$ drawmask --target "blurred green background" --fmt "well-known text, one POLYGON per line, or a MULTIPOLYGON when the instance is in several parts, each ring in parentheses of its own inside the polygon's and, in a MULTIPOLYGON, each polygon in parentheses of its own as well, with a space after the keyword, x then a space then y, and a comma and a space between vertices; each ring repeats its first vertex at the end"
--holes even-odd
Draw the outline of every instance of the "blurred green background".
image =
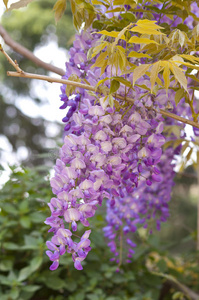
MULTIPOLYGON (((160 232, 154 231, 153 235, 149 236, 141 229, 134 235, 138 245, 132 263, 123 265, 118 273, 115 263, 110 262, 111 254, 102 233, 102 228, 105 224, 105 207, 100 208, 91 223, 92 235, 91 233, 92 249, 83 265, 84 269, 80 271, 75 270, 70 256, 64 255, 57 271, 49 271, 50 262, 45 253, 46 248, 45 243, 50 236, 47 232, 48 228, 43 222, 50 214, 47 204, 52 196, 49 181, 49 173, 57 156, 57 148, 61 142, 63 126, 57 121, 52 121, 41 116, 34 116, 26 115, 19 103, 20 99, 26 97, 27 101, 34 102, 39 108, 48 101, 47 96, 31 93, 32 87, 32 81, 15 78, 7 78, 6 71, 12 68, 1 55, 0 76, 0 100, 1 104, 0 117, 0 141, 5 141, 10 150, 10 155, 0 142, 1 154, 0 159, 2 166, 0 175, 4 176, 6 172, 10 174, 10 178, 2 188, 0 196, 0 300, 7 300, 48 300, 127 300, 150 300, 195 299, 189 290, 199 293, 199 273, 198 264, 199 258, 196 249, 197 197, 196 175, 190 166, 182 175, 176 176, 176 184, 170 206, 171 210, 171 216, 160 232), (27 150, 26 155, 18 155, 20 147, 27 150), (8 167, 12 155, 16 164, 8 167)), ((53 40, 57 46, 57 50, 67 51, 74 37, 70 7, 56 27, 52 10, 54 1, 36 1, 25 9, 5 14, 2 18, 1 22, 12 38, 32 51, 47 46, 53 40)), ((12 57, 16 59, 23 70, 41 74, 49 74, 10 49, 5 48, 12 57)), ((59 106, 59 97, 57 93, 57 110, 59 106)), ((55 52, 51 56, 60 55, 55 52)))

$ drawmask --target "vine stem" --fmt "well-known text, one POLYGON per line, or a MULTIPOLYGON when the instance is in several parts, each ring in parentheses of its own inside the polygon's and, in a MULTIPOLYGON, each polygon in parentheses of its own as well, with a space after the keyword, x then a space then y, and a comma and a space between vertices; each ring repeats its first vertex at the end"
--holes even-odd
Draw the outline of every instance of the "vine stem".
MULTIPOLYGON (((41 75, 23 72, 24 73, 14 72, 8 71, 7 74, 8 76, 17 77, 27 78, 41 80, 46 81, 51 83, 55 82, 56 83, 60 83, 77 87, 96 92, 99 90, 95 88, 96 87, 90 85, 77 82, 69 80, 56 78, 48 76, 41 75)), ((158 111, 157 109, 149 107, 149 109, 151 109, 157 112, 158 112, 164 116, 169 117, 183 123, 188 124, 197 128, 199 128, 199 123, 195 122, 179 116, 177 115, 161 109, 158 111)), ((134 103, 134 99, 133 99, 129 97, 124 97, 117 94, 114 94, 115 97, 121 100, 126 101, 133 103, 134 103)))
MULTIPOLYGON (((35 79, 45 81, 52 83, 60 83, 68 85, 70 85, 88 90, 95 92, 100 92, 99 89, 100 88, 96 89, 96 87, 78 82, 59 78, 50 77, 50 76, 27 73, 20 69, 16 61, 14 62, 11 58, 3 49, 1 45, 0 46, 0 50, 5 56, 10 63, 15 68, 16 72, 10 71, 7 72, 7 75, 13 77, 20 77, 24 78, 35 79)), ((150 107, 147 109, 151 109, 162 114, 164 116, 169 117, 183 123, 188 124, 197 128, 199 128, 199 123, 192 121, 169 112, 161 109, 159 110, 150 107)), ((133 103, 135 102, 133 98, 128 97, 124 97, 117 94, 114 94, 115 98, 133 103)))

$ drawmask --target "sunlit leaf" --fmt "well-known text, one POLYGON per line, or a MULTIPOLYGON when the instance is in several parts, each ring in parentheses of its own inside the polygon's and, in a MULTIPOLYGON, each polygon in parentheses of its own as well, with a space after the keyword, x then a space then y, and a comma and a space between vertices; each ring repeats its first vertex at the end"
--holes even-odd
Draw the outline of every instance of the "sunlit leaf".
POLYGON ((192 62, 193 64, 198 63, 199 63, 199 58, 192 55, 183 54, 179 56, 181 57, 192 62))
POLYGON ((65 11, 66 7, 66 0, 57 0, 57 1, 54 6, 53 9, 55 12, 55 19, 56 23, 60 20, 65 11))
POLYGON ((159 31, 155 30, 150 27, 146 26, 146 27, 137 26, 131 29, 130 30, 130 31, 135 32, 137 32, 141 34, 154 35, 163 35, 163 33, 159 31))
POLYGON ((185 93, 183 89, 178 89, 176 93, 175 94, 175 99, 176 107, 180 101, 184 96, 185 93))
MULTIPOLYGON (((99 34, 106 35, 107 36, 117 38, 120 33, 121 32, 114 31, 108 32, 107 30, 103 30, 97 33, 99 34)), ((122 35, 121 34, 120 39, 124 39, 125 41, 125 37, 126 36, 122 35)))
POLYGON ((155 29, 153 30, 158 29, 162 29, 164 28, 160 26, 156 24, 154 24, 158 21, 153 21, 145 19, 141 20, 137 20, 139 21, 135 24, 143 28, 146 28, 155 29))
POLYGON ((128 57, 143 58, 153 58, 147 54, 139 53, 135 51, 131 51, 128 55, 128 57))
POLYGON ((175 78, 186 91, 188 92, 187 87, 187 80, 185 75, 182 69, 177 66, 174 64, 173 63, 171 69, 175 77, 175 78))
POLYGON ((151 93, 153 90, 153 88, 157 79, 159 71, 160 63, 159 61, 154 64, 153 65, 151 69, 150 81, 151 83, 151 93))
POLYGON ((132 36, 134 37, 131 37, 129 41, 128 42, 128 43, 143 44, 152 44, 150 43, 156 44, 160 44, 156 42, 156 41, 148 39, 149 38, 140 38, 136 36, 132 36))
POLYGON ((102 52, 98 57, 96 60, 96 61, 92 66, 91 68, 98 67, 102 67, 102 66, 104 63, 104 61, 107 56, 107 52, 105 51, 106 52, 102 52))
POLYGON ((143 76, 144 75, 151 65, 149 64, 141 64, 141 65, 135 68, 133 74, 133 87, 135 83, 141 76, 143 76))
POLYGON ((167 63, 166 65, 163 72, 164 85, 165 85, 166 92, 168 95, 168 88, 170 84, 170 71, 169 66, 167 63))

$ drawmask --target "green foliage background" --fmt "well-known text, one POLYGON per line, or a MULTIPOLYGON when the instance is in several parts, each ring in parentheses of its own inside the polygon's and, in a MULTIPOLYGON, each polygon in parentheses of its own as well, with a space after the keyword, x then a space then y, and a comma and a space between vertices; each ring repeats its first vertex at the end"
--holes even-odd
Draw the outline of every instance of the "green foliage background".
MULTIPOLYGON (((0 300, 29 300, 62 300, 66 299, 73 300, 128 300, 190 299, 181 292, 178 285, 173 285, 172 280, 176 280, 197 291, 199 275, 196 258, 193 227, 191 235, 186 232, 180 232, 177 226, 173 229, 172 223, 167 224, 159 236, 156 232, 148 238, 141 231, 135 236, 139 242, 132 263, 123 265, 118 273, 116 264, 109 261, 111 256, 102 233, 102 228, 105 224, 104 219, 104 207, 98 211, 97 215, 91 224, 92 232, 91 238, 92 244, 92 250, 89 254, 82 271, 75 270, 70 256, 66 254, 62 258, 59 269, 53 272, 48 269, 50 264, 49 260, 45 253, 46 248, 45 243, 49 236, 44 220, 49 214, 47 203, 52 196, 49 186, 49 176, 47 170, 40 168, 31 168, 12 167, 12 173, 10 179, 4 186, 0 195, 0 274, 0 300), (179 236, 177 240, 172 238, 174 230, 179 236), (166 276, 173 276, 170 282, 166 276), (176 249, 176 244, 181 247, 176 249)), ((179 212, 178 202, 174 201, 176 206, 172 213, 178 213, 178 220, 186 215, 186 206, 179 212)), ((194 216, 195 206, 190 208, 190 216, 194 216)), ((181 199, 180 206, 185 201, 181 199)))

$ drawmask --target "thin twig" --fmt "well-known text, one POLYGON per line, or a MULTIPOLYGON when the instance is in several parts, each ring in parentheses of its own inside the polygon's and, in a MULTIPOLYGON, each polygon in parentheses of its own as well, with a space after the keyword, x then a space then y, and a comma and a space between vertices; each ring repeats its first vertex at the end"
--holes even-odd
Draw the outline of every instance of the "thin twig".
POLYGON ((17 62, 12 60, 12 59, 3 49, 0 43, 0 51, 2 52, 9 62, 16 70, 18 74, 23 73, 22 69, 18 66, 17 62))
MULTIPOLYGON (((8 71, 7 74, 9 76, 19 77, 35 79, 51 82, 55 82, 74 86, 88 90, 96 92, 96 88, 90 85, 77 82, 69 80, 55 78, 47 76, 34 74, 28 73, 22 72, 24 73, 12 72, 8 71)), ((163 116, 169 117, 183 123, 188 124, 197 128, 199 128, 199 123, 189 120, 169 112, 168 112, 161 109, 159 111, 163 116)), ((128 101, 129 102, 134 103, 134 99, 128 97, 124 97, 117 94, 116 93, 115 97, 124 101, 128 101)), ((157 112, 159 112, 154 108, 150 108, 157 112)))
MULTIPOLYGON (((17 71, 18 72, 14 72, 8 71, 7 74, 8 76, 17 77, 29 78, 34 79, 41 80, 53 83, 54 82, 70 85, 92 91, 97 92, 96 88, 93 86, 69 80, 63 79, 54 78, 49 76, 27 73, 21 70, 18 65, 16 61, 15 63, 11 58, 3 49, 0 44, 0 49, 3 54, 5 55, 8 60, 14 67, 17 71)), ((199 123, 189 120, 169 112, 165 111, 161 109, 159 111, 154 108, 150 108, 148 109, 153 109, 154 111, 159 112, 164 116, 166 116, 174 119, 183 123, 191 125, 197 128, 199 128, 199 123)), ((124 101, 128 101, 129 102, 134 103, 134 99, 133 99, 129 97, 124 97, 117 94, 115 94, 115 97, 124 101)))
POLYGON ((27 58, 37 65, 47 70, 62 76, 65 74, 65 71, 60 68, 59 68, 48 63, 46 63, 41 60, 37 57, 30 51, 26 48, 18 43, 12 39, 2 25, 0 25, 0 34, 2 37, 5 43, 9 46, 15 51, 23 56, 27 58))
POLYGON ((85 84, 74 81, 58 78, 56 78, 48 76, 35 74, 23 72, 23 73, 14 72, 8 71, 7 74, 9 76, 16 77, 20 77, 34 79, 46 81, 51 83, 55 82, 56 83, 60 83, 68 85, 70 85, 81 88, 88 90, 95 91, 95 88, 92 86, 85 84))

